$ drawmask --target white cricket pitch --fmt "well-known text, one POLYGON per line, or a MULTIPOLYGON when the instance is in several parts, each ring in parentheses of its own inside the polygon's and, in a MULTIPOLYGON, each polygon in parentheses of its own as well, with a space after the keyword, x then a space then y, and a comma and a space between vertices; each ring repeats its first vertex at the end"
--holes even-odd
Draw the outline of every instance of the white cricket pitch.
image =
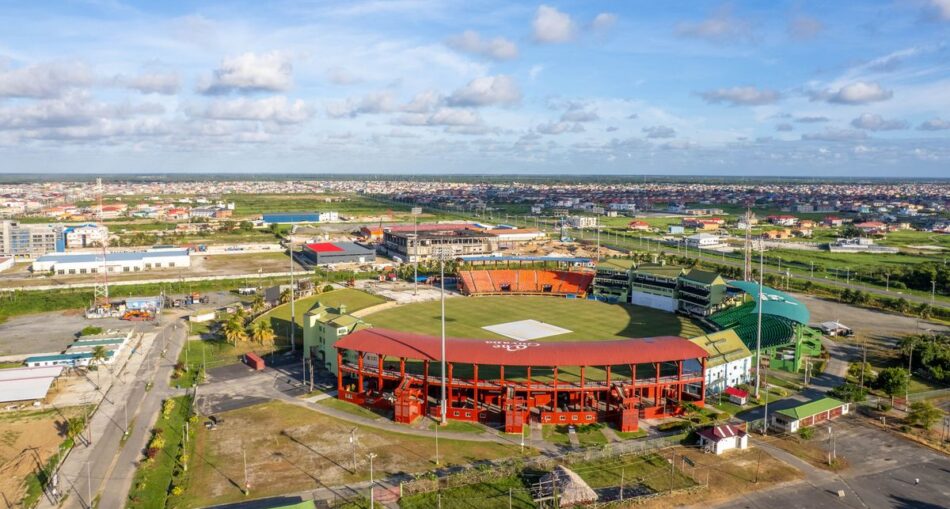
POLYGON ((484 329, 494 333, 520 341, 527 341, 573 332, 570 330, 566 329, 532 319, 528 319, 481 327, 484 329))

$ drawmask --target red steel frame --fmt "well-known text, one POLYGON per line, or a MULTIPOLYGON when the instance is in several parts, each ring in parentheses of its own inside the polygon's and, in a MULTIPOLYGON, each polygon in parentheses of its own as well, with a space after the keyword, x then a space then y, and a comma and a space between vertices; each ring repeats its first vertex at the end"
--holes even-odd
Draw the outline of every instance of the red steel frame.
MULTIPOLYGON (((600 366, 607 374, 604 380, 585 379, 585 370, 592 366, 580 366, 580 378, 577 383, 558 380, 559 366, 544 367, 553 369, 553 381, 547 382, 532 379, 532 366, 518 366, 528 372, 525 380, 505 379, 505 364, 497 364, 500 376, 496 379, 479 379, 479 364, 465 363, 472 367, 470 379, 453 376, 457 362, 447 362, 447 418, 455 420, 487 422, 494 419, 503 421, 507 432, 520 433, 526 416, 545 424, 584 424, 607 421, 616 421, 622 431, 637 431, 639 418, 659 418, 681 414, 685 403, 704 406, 706 357, 692 359, 671 359, 667 361, 634 364, 618 359, 616 364, 600 366), (611 377, 611 368, 618 366, 629 368, 632 377, 611 377), (702 369, 684 373, 684 362, 696 361, 702 369), (651 377, 637 377, 637 367, 650 366, 651 377), (675 366, 675 375, 661 374, 663 364, 675 366)), ((419 361, 408 357, 386 358, 378 353, 353 350, 357 362, 346 362, 345 348, 338 348, 338 395, 340 399, 365 406, 394 410, 394 420, 407 423, 424 414, 438 415, 441 376, 430 373, 430 359, 422 359, 422 374, 408 373, 406 367, 407 361, 419 361), (374 354, 378 361, 373 365, 364 362, 368 354, 374 354)))

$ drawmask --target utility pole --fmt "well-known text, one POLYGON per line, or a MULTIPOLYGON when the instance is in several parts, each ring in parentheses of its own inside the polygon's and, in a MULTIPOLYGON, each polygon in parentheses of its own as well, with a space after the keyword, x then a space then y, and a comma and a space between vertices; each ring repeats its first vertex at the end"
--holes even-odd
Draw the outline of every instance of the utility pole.
POLYGON ((356 450, 356 434, 357 428, 351 428, 349 440, 351 446, 353 467, 353 472, 355 473, 357 469, 356 450))
POLYGON ((767 437, 768 425, 768 406, 769 398, 767 376, 767 364, 766 367, 766 380, 764 385, 765 391, 764 418, 763 416, 763 435, 767 437))
POLYGON ((290 298, 291 312, 290 335, 291 352, 295 353, 295 330, 296 326, 295 321, 295 293, 294 270, 294 253, 293 248, 294 248, 292 235, 291 237, 289 246, 290 264, 290 298))
POLYGON ((866 356, 866 337, 862 336, 862 363, 860 379, 860 387, 863 391, 864 378, 865 376, 866 356))
POLYGON ((445 247, 439 250, 440 268, 440 290, 441 312, 441 386, 440 425, 447 425, 446 386, 447 381, 446 374, 446 339, 445 316, 445 292, 444 275, 445 247))
POLYGON ((246 455, 246 450, 242 442, 243 469, 244 471, 244 495, 249 497, 250 484, 249 484, 247 468, 246 455))
POLYGON ((933 280, 931 281, 932 285, 931 305, 932 308, 935 304, 935 285, 936 281, 934 280, 933 280))
POLYGON ((669 491, 671 495, 673 491, 674 472, 675 466, 675 450, 671 450, 670 471, 669 491))
POLYGON ((412 257, 414 272, 413 289, 413 295, 417 295, 418 283, 418 218, 416 212, 416 208, 412 208, 414 225, 413 248, 412 257))

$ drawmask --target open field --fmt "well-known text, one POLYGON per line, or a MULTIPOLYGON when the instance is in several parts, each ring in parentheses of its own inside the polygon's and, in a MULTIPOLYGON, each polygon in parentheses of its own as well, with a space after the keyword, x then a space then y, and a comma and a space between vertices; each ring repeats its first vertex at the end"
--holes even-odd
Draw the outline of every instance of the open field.
POLYGON ((83 411, 81 407, 66 408, 35 411, 31 410, 0 413, 0 494, 5 502, 4 507, 15 507, 25 496, 37 501, 40 494, 40 486, 36 474, 41 464, 45 467, 53 455, 59 451, 61 445, 67 440, 65 423, 67 418, 81 415, 83 411))
MULTIPOLYGON (((368 452, 377 453, 374 468, 378 478, 398 473, 425 471, 435 467, 434 441, 428 438, 384 431, 343 422, 295 405, 272 402, 220 414, 223 422, 214 432, 199 428, 196 435, 196 448, 191 463, 186 491, 178 507, 194 507, 242 500, 243 495, 240 490, 244 483, 242 464, 243 451, 247 451, 248 480, 253 497, 275 495, 365 480, 369 478, 368 452), (356 465, 353 464, 353 450, 349 443, 350 430, 356 428, 356 465)), ((481 460, 517 455, 520 447, 493 443, 440 440, 443 465, 459 465, 481 460)))
MULTIPOLYGON (((451 337, 493 339, 510 339, 483 329, 484 326, 521 320, 533 319, 567 329, 572 332, 543 338, 538 341, 567 341, 616 339, 672 335, 691 337, 702 334, 698 326, 688 319, 674 314, 626 304, 609 304, 595 301, 539 296, 501 296, 486 297, 455 298, 446 300, 446 334, 451 337)), ((440 334, 440 302, 433 301, 390 308, 368 316, 364 319, 373 326, 417 333, 436 335, 440 334)))

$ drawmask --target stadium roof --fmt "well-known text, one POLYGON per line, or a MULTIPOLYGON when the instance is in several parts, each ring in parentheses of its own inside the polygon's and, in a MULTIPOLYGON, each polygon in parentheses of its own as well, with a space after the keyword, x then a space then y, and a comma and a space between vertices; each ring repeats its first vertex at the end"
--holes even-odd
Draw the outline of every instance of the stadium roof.
MULTIPOLYGON (((790 295, 766 286, 762 286, 762 313, 782 317, 800 324, 807 324, 810 320, 810 313, 805 305, 790 295)), ((728 284, 745 292, 755 299, 759 291, 759 283, 747 281, 733 281, 728 284)), ((754 308, 751 313, 758 313, 758 308, 754 308)))
POLYGON ((389 225, 383 226, 384 230, 395 233, 413 233, 417 231, 421 232, 426 231, 453 230, 470 228, 477 226, 473 223, 421 223, 417 225, 389 225))
MULTIPOLYGON (((492 365, 531 366, 598 366, 645 363, 695 359, 707 357, 706 351, 688 340, 674 335, 650 338, 598 341, 548 342, 446 338, 446 358, 447 362, 492 365)), ((386 356, 435 361, 440 359, 441 346, 439 337, 375 328, 369 328, 352 333, 336 342, 336 348, 380 354, 386 356)))
POLYGON ((723 282, 718 272, 704 270, 693 268, 681 277, 702 284, 710 285, 714 284, 718 281, 721 285, 723 282))
POLYGON ((640 264, 635 271, 637 273, 647 274, 655 276, 662 276, 668 278, 675 278, 684 272, 684 268, 680 266, 653 264, 640 264))
POLYGON ((24 401, 41 399, 45 397, 52 383, 62 372, 63 366, 54 366, 50 367, 18 368, 0 370, 0 402, 24 401))
POLYGON ((636 260, 617 258, 619 259, 606 259, 597 264, 596 269, 626 271, 635 268, 636 264, 636 260))
POLYGON ((360 244, 353 242, 337 242, 335 243, 326 242, 322 243, 316 243, 306 244, 304 248, 316 254, 335 255, 366 255, 375 253, 374 249, 366 247, 360 244))

